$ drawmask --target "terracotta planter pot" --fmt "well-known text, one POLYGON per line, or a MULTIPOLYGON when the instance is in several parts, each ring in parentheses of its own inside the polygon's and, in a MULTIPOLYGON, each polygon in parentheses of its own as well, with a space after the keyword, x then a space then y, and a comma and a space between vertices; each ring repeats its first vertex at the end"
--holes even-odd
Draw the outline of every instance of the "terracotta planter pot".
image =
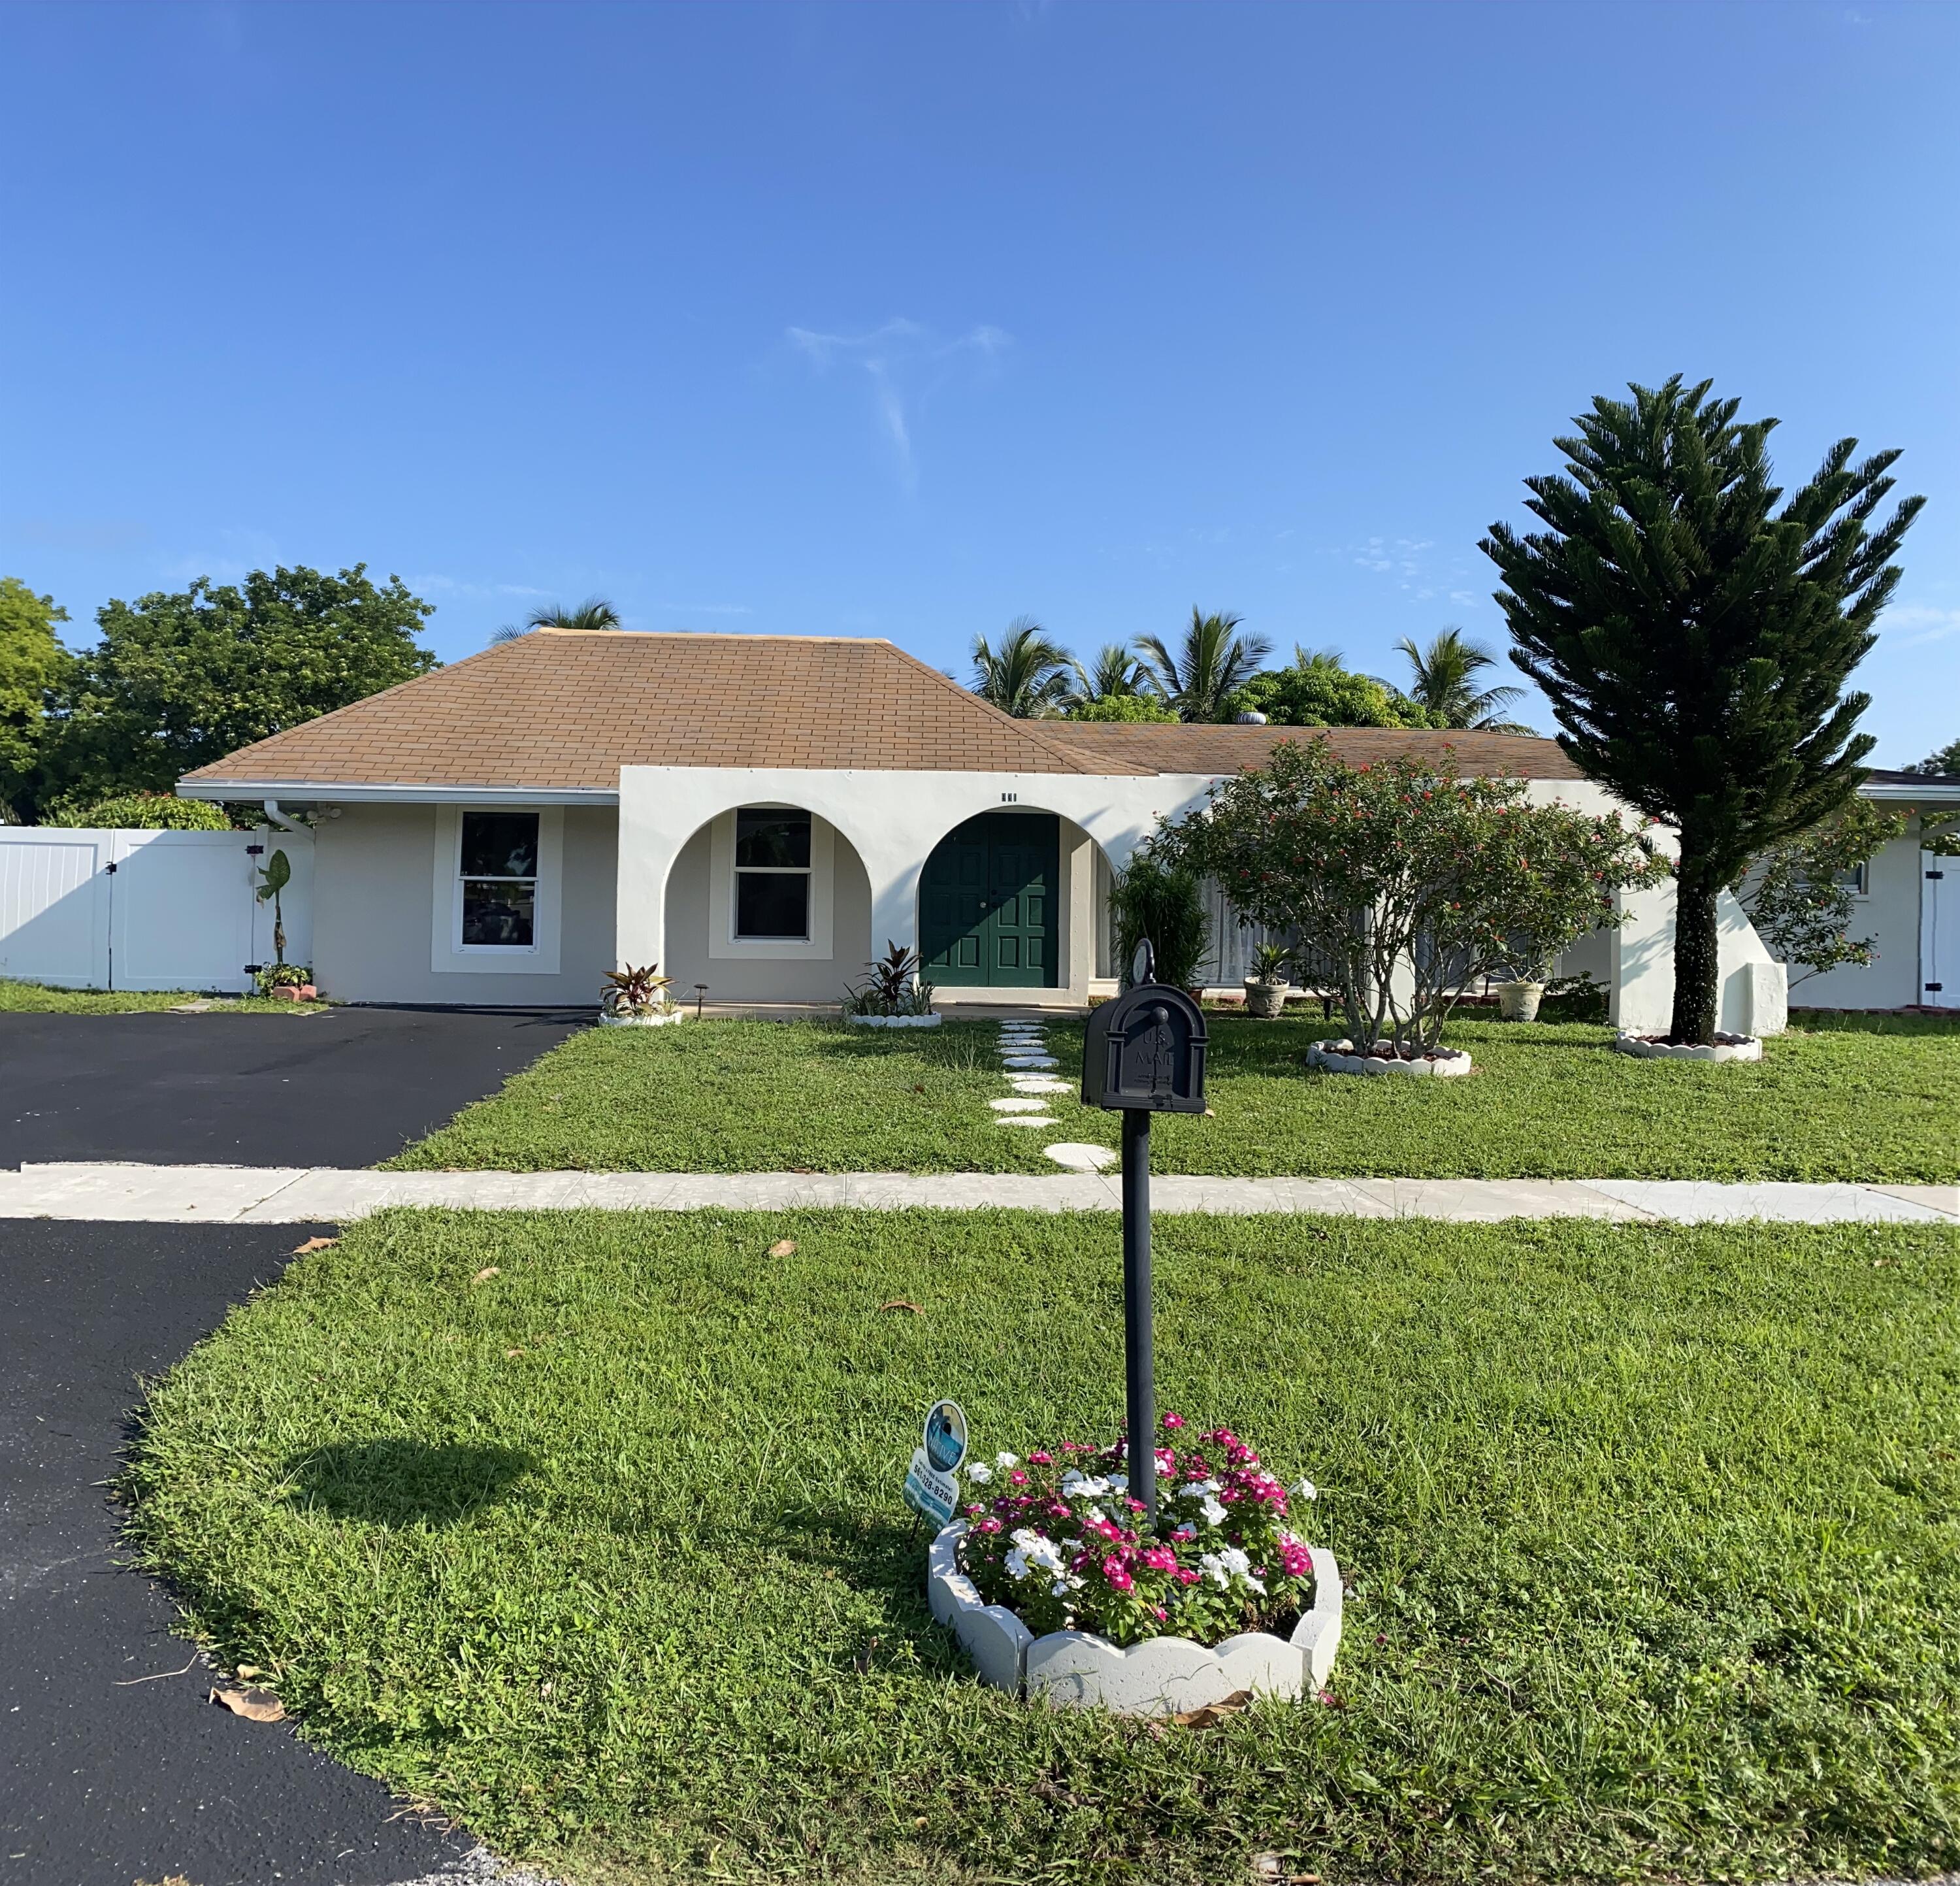
POLYGON ((1536 1021, 1545 985, 1535 981, 1513 981, 1494 986, 1501 1018, 1507 1021, 1529 1023, 1536 1021))
POLYGON ((1244 980, 1246 1010, 1250 1015, 1262 1018, 1274 1018, 1282 1015, 1287 995, 1287 985, 1284 983, 1270 983, 1249 976, 1244 980))

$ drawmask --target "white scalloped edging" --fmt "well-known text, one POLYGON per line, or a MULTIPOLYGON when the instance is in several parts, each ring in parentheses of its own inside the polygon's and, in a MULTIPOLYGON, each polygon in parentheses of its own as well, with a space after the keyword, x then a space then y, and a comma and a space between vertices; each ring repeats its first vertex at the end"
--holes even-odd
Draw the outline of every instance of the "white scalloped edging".
POLYGON ((599 1017, 599 1025, 604 1027, 654 1027, 679 1024, 689 1018, 685 1009, 677 1008, 667 1012, 643 1015, 622 1015, 602 1011, 599 1017))
POLYGON ((1343 1627, 1340 1570, 1331 1550, 1309 1547, 1316 1579, 1315 1602, 1286 1640, 1264 1632, 1242 1633, 1210 1648, 1182 1638, 1162 1636, 1122 1648, 1094 1633, 1062 1630, 1036 1638, 1011 1609, 982 1603, 978 1590, 957 1566, 957 1547, 966 1524, 957 1521, 937 1534, 928 1553, 928 1598, 933 1615, 958 1637, 982 1679, 994 1687, 1062 1707, 1106 1707, 1118 1713, 1160 1716, 1202 1708, 1241 1690, 1287 1697, 1319 1689, 1330 1674, 1343 1627))
POLYGON ((1473 1071, 1472 1059, 1465 1050, 1449 1050, 1440 1059, 1389 1059, 1353 1053, 1345 1041, 1332 1045, 1317 1041, 1308 1049, 1309 1066, 1329 1072, 1358 1075, 1449 1078, 1468 1075, 1473 1071))
POLYGON ((1641 1058, 1701 1062, 1755 1062, 1762 1059, 1763 1043, 1758 1037, 1733 1037, 1711 1044, 1671 1044, 1663 1041, 1650 1041, 1623 1032, 1617 1035, 1612 1046, 1615 1051, 1641 1058))
POLYGON ((845 1018, 852 1025, 889 1028, 928 1028, 940 1026, 943 1018, 939 1012, 934 1011, 921 1015, 886 1016, 854 1015, 845 1018))

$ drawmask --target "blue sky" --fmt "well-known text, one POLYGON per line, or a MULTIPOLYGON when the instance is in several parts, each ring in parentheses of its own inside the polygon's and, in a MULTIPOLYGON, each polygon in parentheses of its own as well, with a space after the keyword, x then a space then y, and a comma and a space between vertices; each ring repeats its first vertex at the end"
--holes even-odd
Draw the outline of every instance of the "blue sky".
POLYGON ((1881 763, 1901 764, 1960 733, 1959 8, 1950 5, 97 5, 0 8, 10 122, 0 196, 8 285, 0 299, 0 565, 65 603, 80 639, 102 601, 277 561, 398 572, 438 607, 430 639, 452 659, 537 602, 610 596, 633 627, 882 635, 964 676, 969 640, 1027 612, 1074 647, 1179 626, 1192 604, 1236 610, 1278 646, 1337 645, 1357 667, 1395 674, 1394 642, 1453 623, 1502 643, 1479 534, 1557 460, 1550 441, 1592 393, 1683 370, 1780 417, 1778 464, 1793 483, 1838 435, 1904 448, 1902 486, 1932 500, 1906 544, 1907 578, 1865 672, 1881 763))

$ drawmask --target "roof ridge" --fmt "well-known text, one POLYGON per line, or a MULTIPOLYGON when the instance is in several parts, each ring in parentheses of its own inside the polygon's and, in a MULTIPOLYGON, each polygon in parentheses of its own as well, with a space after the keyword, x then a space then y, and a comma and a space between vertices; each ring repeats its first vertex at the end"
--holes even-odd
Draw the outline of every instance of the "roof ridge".
MULTIPOLYGON (((1037 723, 1006 714, 1002 709, 896 644, 886 642, 883 644, 902 661, 915 667, 972 707, 977 707, 1030 741, 1054 757, 1064 761, 1071 772, 1087 774, 1090 770, 1081 763, 1080 757, 1045 735, 1034 731, 1037 723)), ((1134 774, 1147 776, 1149 769, 1133 766, 1134 774)))

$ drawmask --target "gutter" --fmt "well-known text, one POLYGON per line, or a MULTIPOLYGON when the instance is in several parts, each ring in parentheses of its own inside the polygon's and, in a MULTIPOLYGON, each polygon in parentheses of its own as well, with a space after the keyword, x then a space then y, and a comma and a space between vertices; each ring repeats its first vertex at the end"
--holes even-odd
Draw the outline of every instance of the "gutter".
POLYGON ((578 805, 602 807, 618 805, 617 788, 525 788, 506 787, 435 785, 409 782, 387 785, 349 785, 328 782, 183 779, 177 785, 177 797, 214 801, 259 801, 270 814, 282 801, 339 804, 386 803, 521 806, 578 805))

